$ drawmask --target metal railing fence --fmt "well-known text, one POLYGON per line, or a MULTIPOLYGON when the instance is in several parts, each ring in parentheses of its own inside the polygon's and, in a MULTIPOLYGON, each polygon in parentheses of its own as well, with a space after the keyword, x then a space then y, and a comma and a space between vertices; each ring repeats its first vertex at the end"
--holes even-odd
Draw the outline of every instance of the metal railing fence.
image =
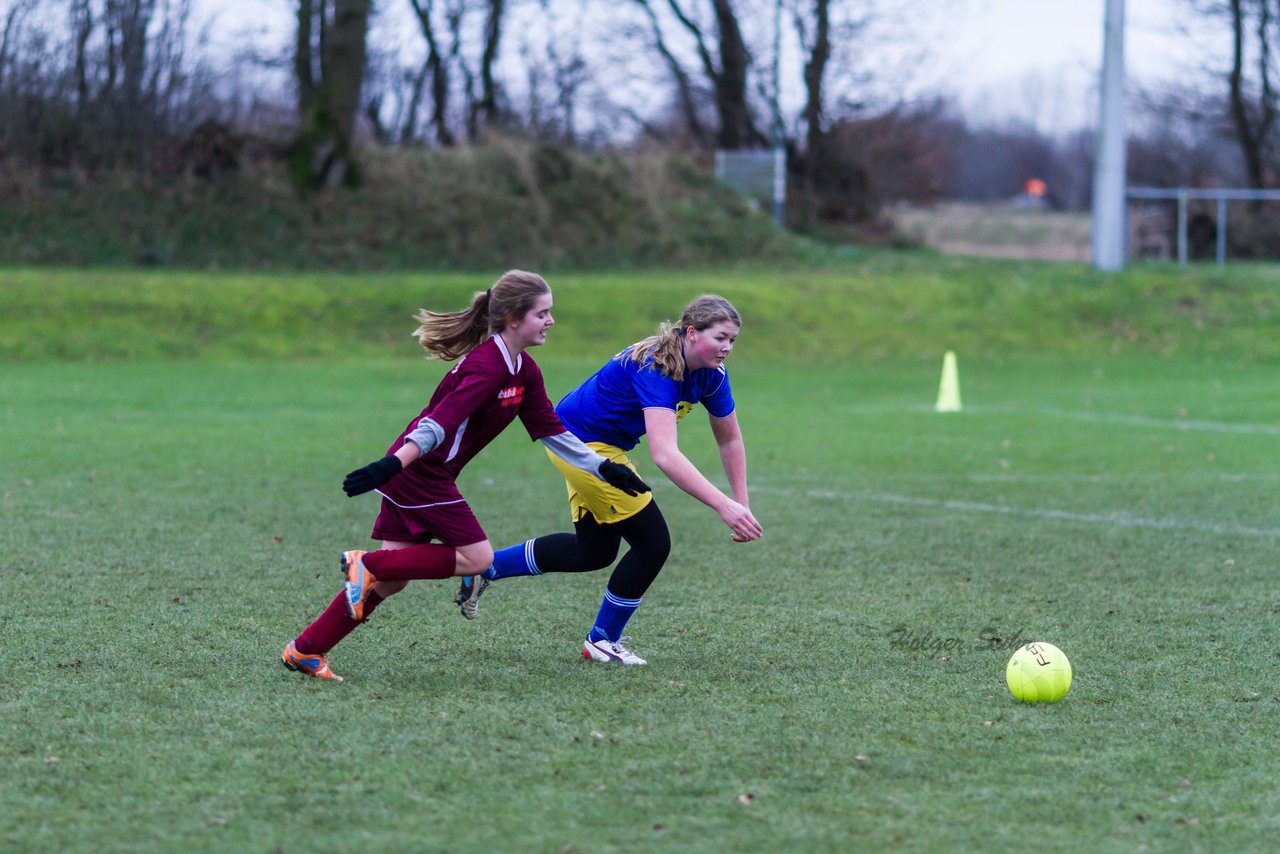
POLYGON ((1188 262, 1188 207, 1191 200, 1216 200, 1216 262, 1223 265, 1226 260, 1227 234, 1227 202, 1232 201, 1280 201, 1280 190, 1232 189, 1220 188, 1214 189, 1130 187, 1126 191, 1126 198, 1130 200, 1158 200, 1175 201, 1177 205, 1177 224, 1176 229, 1177 257, 1179 266, 1186 266, 1188 262))

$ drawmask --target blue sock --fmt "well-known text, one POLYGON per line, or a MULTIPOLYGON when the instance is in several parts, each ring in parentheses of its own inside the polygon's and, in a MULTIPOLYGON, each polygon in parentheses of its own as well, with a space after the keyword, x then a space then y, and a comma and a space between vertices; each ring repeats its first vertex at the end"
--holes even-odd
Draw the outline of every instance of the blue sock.
POLYGON ((523 543, 507 547, 495 552, 492 565, 481 575, 490 580, 495 580, 515 576, 541 575, 534 558, 534 540, 531 539, 523 543))
POLYGON ((588 636, 589 641, 609 640, 615 642, 621 639, 623 629, 632 615, 642 602, 642 598, 628 599, 617 596, 606 588, 603 600, 594 624, 588 636))

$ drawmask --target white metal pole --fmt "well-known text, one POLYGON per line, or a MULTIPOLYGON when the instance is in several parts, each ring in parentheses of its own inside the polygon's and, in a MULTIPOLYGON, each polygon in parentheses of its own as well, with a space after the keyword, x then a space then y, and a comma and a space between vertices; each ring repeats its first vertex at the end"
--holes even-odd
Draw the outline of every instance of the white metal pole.
POLYGON ((776 224, 780 227, 785 227, 786 168, 786 159, 784 147, 778 146, 773 149, 774 182, 773 187, 774 216, 776 224))
POLYGON ((1101 270, 1116 271, 1123 268, 1125 251, 1126 149, 1124 72, 1124 0, 1106 0, 1098 134, 1095 159, 1092 230, 1092 255, 1094 267, 1101 270))
POLYGON ((1177 207, 1177 253, 1179 266, 1186 267, 1188 260, 1188 192, 1185 187, 1178 190, 1177 207))

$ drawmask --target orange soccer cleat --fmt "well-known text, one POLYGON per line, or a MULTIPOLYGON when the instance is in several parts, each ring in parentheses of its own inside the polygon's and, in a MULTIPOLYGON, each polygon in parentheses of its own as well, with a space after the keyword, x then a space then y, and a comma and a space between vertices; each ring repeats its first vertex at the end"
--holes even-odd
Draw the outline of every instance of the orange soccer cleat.
POLYGON ((366 552, 362 550, 350 550, 343 553, 341 559, 341 566, 346 578, 344 586, 348 615, 354 620, 361 622, 365 619, 365 605, 371 591, 377 580, 365 567, 362 559, 366 552))
POLYGON ((290 641, 284 649, 281 656, 281 660, 284 667, 289 670, 303 673, 316 678, 325 679, 330 679, 341 682, 343 678, 332 671, 324 655, 305 655, 297 651, 294 641, 290 641))

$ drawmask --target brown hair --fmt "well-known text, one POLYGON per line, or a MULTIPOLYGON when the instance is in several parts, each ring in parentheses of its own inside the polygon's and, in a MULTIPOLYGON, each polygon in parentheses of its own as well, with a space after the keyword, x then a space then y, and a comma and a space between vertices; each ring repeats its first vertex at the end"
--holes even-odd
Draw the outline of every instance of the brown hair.
POLYGON ((664 375, 678 381, 682 380, 685 366, 682 343, 686 327, 701 331, 718 323, 728 321, 741 327, 741 320, 737 311, 729 301, 720 296, 707 294, 698 297, 684 309, 677 327, 665 321, 660 324, 658 334, 646 338, 634 344, 624 352, 623 360, 643 363, 651 354, 655 367, 664 375))
POLYGON ((532 308, 540 296, 550 293, 550 287, 542 277, 534 273, 518 270, 505 272, 488 291, 474 293, 470 307, 461 311, 440 313, 423 309, 413 316, 421 324, 413 334, 430 355, 443 360, 457 359, 481 344, 489 337, 500 332, 510 318, 523 318, 532 308))

